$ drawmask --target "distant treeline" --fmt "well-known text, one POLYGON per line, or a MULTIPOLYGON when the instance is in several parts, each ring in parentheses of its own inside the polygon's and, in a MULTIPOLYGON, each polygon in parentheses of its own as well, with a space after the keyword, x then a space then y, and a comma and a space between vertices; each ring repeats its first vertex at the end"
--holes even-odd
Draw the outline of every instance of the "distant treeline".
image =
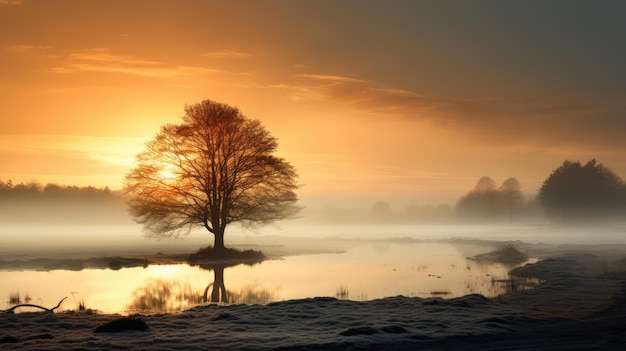
POLYGON ((0 181, 0 200, 11 199, 27 199, 31 198, 44 199, 95 199, 110 198, 116 195, 107 187, 98 189, 92 186, 83 187, 75 186, 66 186, 50 183, 44 186, 36 182, 22 183, 14 184, 10 179, 6 182, 0 181))
POLYGON ((495 222, 501 222, 506 219, 510 222, 537 220, 541 216, 554 223, 567 224, 589 223, 591 224, 622 223, 626 222, 626 182, 606 166, 593 159, 584 164, 568 160, 564 161, 562 165, 552 171, 544 181, 536 196, 524 201, 520 183, 514 178, 509 178, 498 188, 490 177, 482 177, 468 194, 460 198, 455 207, 455 212, 458 217, 468 220, 495 222))
POLYGON ((523 212, 526 219, 529 213, 525 207, 534 204, 529 204, 525 201, 521 191, 521 183, 514 177, 508 178, 498 187, 493 179, 487 176, 483 176, 478 181, 475 187, 467 194, 461 197, 457 203, 455 209, 456 215, 462 219, 489 222, 511 222, 519 220, 523 212))
POLYGON ((582 223, 593 224, 626 224, 626 183, 616 174, 608 168, 592 159, 585 164, 566 160, 546 178, 537 194, 529 194, 523 195, 520 182, 514 177, 508 178, 499 186, 488 176, 482 176, 468 193, 460 197, 454 206, 442 205, 410 206, 400 210, 394 210, 390 204, 384 201, 375 202, 368 212, 330 209, 326 210, 324 217, 336 223, 370 222, 375 223, 407 223, 440 224, 446 223, 517 224, 537 223, 578 224, 582 223))
MULTIPOLYGON (((311 213, 310 221, 343 224, 365 223, 388 224, 416 223, 425 224, 474 223, 497 224, 517 224, 546 222, 559 223, 626 223, 626 183, 607 167, 593 160, 584 164, 567 160, 548 176, 537 194, 524 196, 519 181, 514 177, 508 178, 499 186, 488 176, 481 177, 468 193, 461 196, 454 206, 446 204, 419 206, 411 206, 398 210, 385 201, 379 201, 373 204, 369 210, 350 208, 345 209, 327 208, 317 213, 311 213)), ((60 224, 127 224, 133 222, 127 212, 127 207, 123 192, 114 192, 107 188, 64 186, 53 184, 42 185, 36 182, 15 184, 0 180, 0 224, 19 225, 60 224)))
POLYGON ((65 186, 51 183, 45 185, 35 182, 13 184, 11 180, 5 182, 0 179, 0 225, 33 225, 56 224, 78 225, 85 224, 118 224, 133 223, 127 213, 125 200, 122 193, 112 191, 107 187, 103 188, 70 186, 65 186))

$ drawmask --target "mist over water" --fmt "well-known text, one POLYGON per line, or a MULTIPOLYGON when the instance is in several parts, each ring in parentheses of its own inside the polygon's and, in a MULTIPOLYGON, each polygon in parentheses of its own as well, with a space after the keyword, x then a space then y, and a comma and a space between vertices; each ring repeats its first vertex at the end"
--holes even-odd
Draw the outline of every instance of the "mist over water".
POLYGON ((618 225, 606 225, 602 226, 584 225, 577 226, 535 225, 509 225, 459 224, 422 225, 418 224, 353 224, 347 225, 325 224, 304 224, 291 223, 283 225, 279 230, 271 228, 262 229, 258 233, 265 235, 272 235, 302 237, 318 237, 356 238, 373 240, 378 239, 403 238, 410 238, 420 240, 436 240, 456 238, 469 238, 483 240, 508 241, 520 240, 532 243, 573 244, 597 244, 626 243, 626 226, 618 225))
MULTIPOLYGON (((235 223, 226 227, 225 246, 247 247, 264 246, 269 251, 271 246, 284 245, 284 250, 278 250, 280 255, 288 255, 291 247, 298 252, 311 252, 332 250, 340 243, 330 239, 384 240, 403 238, 418 240, 437 240, 464 238, 494 241, 521 241, 529 243, 562 244, 626 244, 626 224, 616 216, 615 221, 596 225, 584 223, 554 225, 536 201, 522 200, 520 193, 513 207, 505 190, 495 190, 495 182, 484 176, 469 193, 461 198, 456 208, 446 204, 417 206, 383 201, 327 203, 307 203, 299 218, 256 229, 244 229, 235 223), (312 238, 303 245, 291 240, 289 245, 280 242, 299 238, 312 238)), ((37 183, 20 184, 9 186, 4 181, 0 205, 0 236, 2 240, 0 260, 21 256, 87 257, 97 255, 131 255, 164 252, 189 253, 213 244, 213 236, 202 228, 176 239, 149 239, 139 225, 134 223, 128 212, 127 199, 123 193, 105 188, 62 186, 51 184, 44 186, 37 183)))
MULTIPOLYGON (((276 227, 272 226, 254 230, 245 229, 235 226, 229 227, 226 234, 226 246, 245 247, 267 246, 271 252, 271 246, 285 245, 284 250, 278 250, 280 255, 290 254, 289 247, 293 247, 295 251, 300 252, 304 249, 309 252, 326 251, 342 248, 342 243, 349 239, 386 241, 386 240, 406 238, 428 241, 452 239, 473 239, 493 241, 520 241, 532 244, 542 243, 547 244, 598 245, 626 244, 626 227, 618 225, 610 226, 575 226, 533 225, 416 225, 400 224, 392 225, 370 224, 355 224, 345 225, 300 223, 292 221, 276 227), (304 241, 297 241, 304 238, 312 240, 304 241)), ((0 236, 4 239, 0 248, 0 260, 21 257, 81 257, 153 254, 158 252, 191 253, 202 247, 212 245, 212 235, 204 230, 197 230, 177 239, 153 239, 146 237, 140 225, 102 225, 56 226, 0 226, 0 236)))
MULTIPOLYGON (((254 230, 245 229, 237 225, 229 226, 225 237, 226 247, 260 250, 271 259, 255 266, 238 265, 227 268, 215 266, 201 268, 184 264, 126 268, 117 270, 79 265, 64 269, 0 269, 0 279, 13 282, 0 288, 0 300, 17 294, 51 306, 66 295, 73 299, 63 309, 72 309, 84 299, 87 307, 109 312, 126 312, 134 310, 173 311, 212 301, 211 289, 221 283, 228 303, 258 303, 321 296, 328 296, 357 300, 368 300, 397 295, 448 298, 477 293, 487 296, 497 296, 510 290, 508 273, 514 266, 494 263, 478 263, 466 258, 486 253, 508 243, 522 248, 567 247, 574 245, 609 247, 626 244, 625 227, 618 225, 591 226, 513 225, 373 223, 370 219, 360 223, 340 224, 304 218, 254 230), (155 297, 163 304, 146 306, 146 301, 153 301, 155 297)), ((47 258, 52 264, 63 260, 120 257, 158 257, 163 254, 187 255, 213 243, 212 235, 204 230, 197 230, 177 239, 153 239, 146 237, 140 225, 121 222, 110 225, 99 223, 88 225, 53 224, 0 226, 0 263, 47 258)))

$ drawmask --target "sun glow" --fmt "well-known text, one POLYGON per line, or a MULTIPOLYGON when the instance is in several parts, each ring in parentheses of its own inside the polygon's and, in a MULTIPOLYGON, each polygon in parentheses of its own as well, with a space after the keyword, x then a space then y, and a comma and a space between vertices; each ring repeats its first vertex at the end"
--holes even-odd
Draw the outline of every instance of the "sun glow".
POLYGON ((159 173, 159 175, 163 180, 170 181, 176 178, 176 174, 174 172, 174 168, 172 165, 168 164, 163 167, 159 173))
POLYGON ((156 266, 150 266, 150 269, 153 275, 154 276, 158 278, 170 278, 176 276, 180 271, 185 268, 180 265, 158 265, 156 266))

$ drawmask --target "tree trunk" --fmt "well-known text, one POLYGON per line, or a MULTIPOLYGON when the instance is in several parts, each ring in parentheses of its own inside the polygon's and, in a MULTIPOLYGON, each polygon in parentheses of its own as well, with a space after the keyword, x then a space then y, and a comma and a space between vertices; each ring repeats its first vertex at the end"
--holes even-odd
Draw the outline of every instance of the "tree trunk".
POLYGON ((227 294, 224 282, 223 274, 224 270, 224 266, 215 266, 214 269, 214 283, 210 302, 219 302, 228 303, 227 294))
POLYGON ((225 249, 224 242, 224 229, 216 229, 214 235, 215 238, 214 243, 214 250, 220 251, 225 249))

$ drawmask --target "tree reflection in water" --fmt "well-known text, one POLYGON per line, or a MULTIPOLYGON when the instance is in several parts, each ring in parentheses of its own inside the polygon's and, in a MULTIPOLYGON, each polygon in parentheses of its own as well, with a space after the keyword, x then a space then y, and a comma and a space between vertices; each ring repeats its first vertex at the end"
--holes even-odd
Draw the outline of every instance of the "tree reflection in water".
POLYGON ((189 282, 183 283, 174 280, 170 281, 159 279, 150 279, 144 286, 137 289, 133 292, 133 301, 127 309, 131 311, 162 312, 172 312, 184 310, 203 303, 203 299, 202 295, 192 290, 189 282))
POLYGON ((198 266, 202 269, 213 270, 214 274, 214 282, 209 284, 204 291, 203 296, 203 302, 208 303, 244 304, 266 304, 273 300, 273 294, 268 290, 257 287, 253 285, 244 286, 237 291, 229 290, 226 289, 224 281, 224 269, 233 265, 221 264, 204 264, 198 266))
POLYGON ((214 279, 202 292, 193 290, 188 282, 184 283, 175 280, 169 281, 161 279, 151 279, 143 286, 133 292, 133 300, 126 310, 132 311, 151 312, 173 312, 185 310, 204 303, 245 304, 265 304, 271 302, 275 296, 269 291, 253 285, 244 286, 237 291, 227 290, 224 281, 224 269, 237 264, 204 264, 198 266, 202 269, 214 271, 214 279))
POLYGON ((209 284, 204 291, 203 299, 205 303, 212 302, 218 302, 229 303, 228 298, 229 292, 226 290, 224 282, 224 269, 228 266, 223 264, 213 264, 211 265, 199 265, 200 268, 208 270, 213 270, 214 274, 214 282, 209 284), (212 292, 209 298, 208 292, 212 287, 212 292))

